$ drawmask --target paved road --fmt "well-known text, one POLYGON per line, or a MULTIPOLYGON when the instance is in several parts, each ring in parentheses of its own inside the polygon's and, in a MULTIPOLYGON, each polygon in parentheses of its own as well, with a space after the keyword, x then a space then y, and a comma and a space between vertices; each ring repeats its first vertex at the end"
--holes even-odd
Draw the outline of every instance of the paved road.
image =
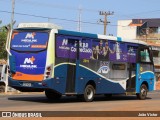
POLYGON ((93 102, 82 102, 76 99, 76 97, 61 97, 63 98, 59 101, 58 102, 50 101, 47 99, 46 99, 45 95, 41 94, 37 94, 13 95, 0 95, 0 111, 160 111, 160 91, 156 91, 154 92, 148 93, 148 96, 146 100, 137 100, 136 96, 128 96, 116 95, 111 98, 113 99, 108 100, 103 96, 97 96, 93 102))

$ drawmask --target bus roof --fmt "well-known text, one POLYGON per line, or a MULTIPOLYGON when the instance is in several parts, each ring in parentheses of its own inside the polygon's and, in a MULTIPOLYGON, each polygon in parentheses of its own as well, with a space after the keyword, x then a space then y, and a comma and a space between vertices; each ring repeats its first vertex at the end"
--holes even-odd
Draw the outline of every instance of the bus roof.
POLYGON ((21 23, 18 25, 18 29, 53 29, 58 30, 59 35, 60 34, 69 35, 79 36, 92 38, 99 39, 104 39, 117 41, 124 42, 134 43, 138 44, 147 45, 147 43, 139 40, 129 39, 122 39, 121 37, 109 36, 98 34, 87 33, 81 32, 72 31, 66 30, 62 30, 62 27, 52 23, 21 23))
POLYGON ((20 23, 18 26, 18 28, 42 28, 55 29, 62 29, 62 27, 52 23, 20 23))
POLYGON ((77 36, 78 37, 79 36, 92 38, 99 39, 104 39, 116 41, 123 42, 135 43, 138 44, 147 45, 147 43, 143 41, 132 39, 122 39, 121 37, 109 36, 99 34, 95 34, 80 32, 73 31, 63 30, 58 30, 59 35, 60 34, 69 35, 77 36))

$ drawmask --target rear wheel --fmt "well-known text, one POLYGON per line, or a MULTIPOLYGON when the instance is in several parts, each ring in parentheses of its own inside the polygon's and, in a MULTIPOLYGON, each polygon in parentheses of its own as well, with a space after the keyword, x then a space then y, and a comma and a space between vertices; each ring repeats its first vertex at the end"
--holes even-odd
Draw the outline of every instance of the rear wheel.
POLYGON ((137 98, 141 100, 142 100, 146 99, 148 90, 146 85, 144 84, 142 84, 140 89, 140 93, 137 94, 137 98))
POLYGON ((83 100, 86 102, 92 102, 94 98, 95 94, 95 90, 93 86, 91 85, 87 85, 85 88, 83 96, 83 100))
POLYGON ((2 85, 0 87, 0 93, 6 92, 5 91, 5 87, 6 86, 2 85))
POLYGON ((48 99, 53 100, 59 100, 60 99, 62 95, 57 93, 53 91, 47 90, 45 90, 45 94, 48 99))

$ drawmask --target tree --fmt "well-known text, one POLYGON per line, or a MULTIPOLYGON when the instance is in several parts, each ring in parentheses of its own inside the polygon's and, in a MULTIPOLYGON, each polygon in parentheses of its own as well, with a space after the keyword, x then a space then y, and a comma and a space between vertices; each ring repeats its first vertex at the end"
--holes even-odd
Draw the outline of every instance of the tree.
POLYGON ((0 28, 0 59, 5 59, 6 61, 7 57, 7 53, 5 48, 7 37, 7 31, 5 27, 5 26, 1 27, 0 28))

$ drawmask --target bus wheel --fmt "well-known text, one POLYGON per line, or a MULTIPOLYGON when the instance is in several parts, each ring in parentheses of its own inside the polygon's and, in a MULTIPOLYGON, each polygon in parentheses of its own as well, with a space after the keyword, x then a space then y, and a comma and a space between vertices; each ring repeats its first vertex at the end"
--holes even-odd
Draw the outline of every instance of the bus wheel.
POLYGON ((94 98, 95 92, 95 90, 93 86, 91 85, 87 85, 84 92, 83 98, 85 102, 92 102, 94 98))
POLYGON ((0 93, 6 92, 5 91, 5 86, 1 85, 0 88, 0 93))
POLYGON ((48 99, 52 100, 56 100, 60 99, 62 95, 49 90, 45 90, 45 94, 48 99))
POLYGON ((141 100, 142 100, 146 99, 148 90, 146 85, 144 84, 142 84, 140 89, 140 93, 137 94, 137 98, 141 100))

